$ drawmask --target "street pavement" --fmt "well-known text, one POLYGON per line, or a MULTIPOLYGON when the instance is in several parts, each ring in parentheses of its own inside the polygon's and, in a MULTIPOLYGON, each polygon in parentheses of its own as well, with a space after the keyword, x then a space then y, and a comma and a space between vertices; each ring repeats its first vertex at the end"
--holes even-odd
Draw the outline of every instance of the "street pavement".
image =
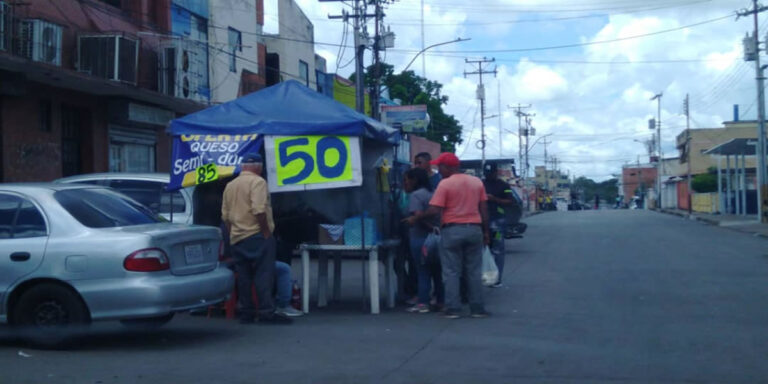
POLYGON ((768 240, 706 224, 656 212, 633 210, 549 212, 528 218, 529 229, 524 239, 510 240, 503 288, 486 290, 487 305, 492 318, 447 320, 435 314, 409 314, 401 307, 371 316, 362 309, 360 265, 352 262, 344 265, 343 301, 326 308, 316 309, 290 326, 241 325, 228 319, 180 315, 165 328, 154 332, 124 331, 119 324, 96 325, 93 332, 68 351, 34 350, 6 333, 0 337, 0 383, 473 383, 768 383, 768 240))

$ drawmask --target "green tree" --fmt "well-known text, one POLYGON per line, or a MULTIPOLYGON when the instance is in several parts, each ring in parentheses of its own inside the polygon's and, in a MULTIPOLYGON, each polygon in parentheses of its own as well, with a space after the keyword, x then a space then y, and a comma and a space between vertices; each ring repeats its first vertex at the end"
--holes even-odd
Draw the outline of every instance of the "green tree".
MULTIPOLYGON (((381 86, 387 88, 391 99, 400 99, 403 105, 416 105, 425 104, 431 119, 430 126, 425 134, 418 135, 440 144, 443 151, 453 152, 458 144, 462 144, 462 127, 458 120, 452 115, 446 114, 443 109, 449 99, 441 93, 443 85, 435 81, 431 81, 416 75, 412 70, 396 74, 392 65, 381 63, 380 68, 381 86)), ((374 68, 372 64, 367 69, 365 75, 365 82, 368 89, 373 90, 374 86, 374 68)), ((351 82, 356 80, 354 72, 350 77, 351 82)))
POLYGON ((582 201, 591 202, 596 194, 602 199, 611 202, 615 201, 617 194, 617 186, 618 180, 614 178, 604 181, 598 183, 591 179, 581 176, 576 179, 572 185, 572 194, 577 193, 582 201))
POLYGON ((717 176, 712 174, 701 174, 699 175, 695 175, 692 180, 691 183, 692 188, 695 192, 700 193, 717 192, 717 176))

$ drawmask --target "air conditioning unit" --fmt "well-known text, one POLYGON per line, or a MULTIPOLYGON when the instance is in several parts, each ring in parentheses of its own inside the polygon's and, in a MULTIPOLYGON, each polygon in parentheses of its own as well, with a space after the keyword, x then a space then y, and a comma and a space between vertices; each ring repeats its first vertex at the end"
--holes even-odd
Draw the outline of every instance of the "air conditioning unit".
POLYGON ((78 37, 78 70, 99 77, 110 80, 136 84, 137 78, 138 54, 139 44, 137 40, 118 35, 83 35, 78 37))
POLYGON ((47 21, 38 19, 23 20, 19 24, 19 55, 34 61, 41 62, 57 66, 61 66, 62 26, 47 21))
POLYGON ((10 46, 10 41, 11 33, 10 33, 12 22, 12 9, 9 3, 5 1, 0 1, 0 51, 7 51, 10 46))
POLYGON ((206 96, 200 91, 203 86, 204 71, 207 71, 207 65, 206 44, 197 41, 179 38, 161 46, 159 76, 159 91, 167 95, 195 101, 206 102, 206 96))

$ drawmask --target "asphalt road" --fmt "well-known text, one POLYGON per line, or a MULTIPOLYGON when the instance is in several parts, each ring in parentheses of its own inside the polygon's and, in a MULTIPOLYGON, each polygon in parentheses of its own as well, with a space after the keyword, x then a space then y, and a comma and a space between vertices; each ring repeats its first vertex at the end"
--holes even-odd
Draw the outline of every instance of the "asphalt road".
POLYGON ((291 326, 242 325, 220 318, 180 316, 159 332, 126 332, 116 324, 102 324, 69 351, 35 351, 7 334, 0 336, 0 383, 393 383, 768 383, 768 240, 651 211, 548 212, 528 219, 529 233, 524 239, 510 241, 504 288, 485 291, 491 318, 447 320, 433 314, 406 314, 402 307, 376 316, 363 313, 360 298, 360 266, 349 263, 345 266, 344 301, 323 309, 317 309, 291 326))

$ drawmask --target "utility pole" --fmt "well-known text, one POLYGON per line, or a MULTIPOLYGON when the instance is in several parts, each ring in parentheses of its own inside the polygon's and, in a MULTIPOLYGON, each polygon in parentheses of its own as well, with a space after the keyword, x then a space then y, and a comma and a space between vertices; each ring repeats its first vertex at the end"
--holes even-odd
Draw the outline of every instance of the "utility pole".
POLYGON ((550 143, 546 137, 542 142, 544 146, 544 173, 545 183, 548 190, 549 188, 549 173, 547 168, 548 162, 548 154, 547 147, 550 143))
POLYGON ((692 194, 691 165, 691 153, 692 145, 691 147, 690 124, 690 101, 689 96, 690 95, 686 94, 684 105, 684 110, 686 117, 686 145, 687 167, 687 179, 688 211, 689 217, 692 213, 692 203, 691 198, 692 194))
POLYGON ((496 76, 498 70, 488 71, 483 69, 483 64, 495 62, 495 58, 489 59, 484 58, 480 60, 472 60, 464 59, 467 64, 478 64, 478 70, 471 72, 464 72, 465 79, 469 75, 479 75, 479 84, 477 90, 477 97, 480 101, 480 105, 481 109, 480 113, 481 117, 481 138, 479 142, 482 153, 482 160, 481 165, 484 170, 485 160, 486 162, 486 155, 485 151, 486 147, 486 140, 484 128, 485 114, 485 91, 483 81, 483 74, 492 74, 496 76))
POLYGON ((558 160, 556 156, 553 156, 553 173, 555 177, 555 182, 553 188, 553 198, 557 198, 558 189, 558 185, 560 178, 559 172, 558 169, 558 160))
MULTIPOLYGON (((524 174, 526 179, 528 174, 530 165, 529 162, 529 137, 535 135, 535 129, 531 125, 531 114, 525 114, 525 120, 526 124, 525 135, 526 140, 525 141, 525 169, 524 174)), ((530 210, 530 198, 527 204, 527 209, 530 210)))
POLYGON ((498 128, 499 134, 499 158, 502 158, 503 154, 502 133, 503 130, 502 126, 501 95, 501 88, 500 83, 501 82, 497 81, 498 106, 498 118, 499 124, 498 128))
POLYGON ((657 172, 656 189, 656 199, 657 209, 661 209, 661 179, 663 170, 662 153, 661 126, 661 100, 663 96, 662 91, 649 100, 657 100, 657 104, 658 108, 656 124, 657 134, 657 140, 658 156, 656 168, 657 172))
MULTIPOLYGON (((350 15, 347 11, 343 11, 342 15, 330 16, 329 14, 329 19, 341 19, 347 22, 349 18, 353 19, 354 38, 355 50, 355 81, 356 109, 360 113, 365 114, 364 83, 364 56, 365 50, 368 44, 367 39, 367 34, 361 29, 365 24, 365 18, 377 16, 371 15, 365 13, 365 3, 361 0, 354 0, 354 14, 350 15)), ((346 0, 318 0, 321 2, 342 2, 346 0)))
POLYGON ((379 0, 375 0, 375 31, 373 47, 373 60, 374 82, 373 91, 371 97, 371 112, 373 119, 380 120, 379 114, 380 86, 380 58, 379 53, 382 48, 381 46, 380 23, 384 15, 381 8, 381 3, 379 0))
MULTIPOLYGON (((421 0, 421 50, 424 51, 425 49, 425 43, 424 20, 424 0, 421 0)), ((422 56, 422 77, 426 79, 426 73, 425 56, 422 56)))
POLYGON ((763 212, 763 201, 766 197, 768 191, 765 187, 766 181, 766 161, 765 163, 766 148, 765 115, 764 73, 764 68, 760 63, 760 42, 758 38, 758 14, 767 10, 768 7, 758 5, 757 0, 753 0, 753 10, 743 10, 737 13, 738 17, 754 16, 754 28, 752 36, 747 35, 743 40, 744 46, 744 57, 745 61, 754 61, 757 82, 758 126, 757 167, 756 173, 757 175, 757 209, 759 222, 765 222, 765 212, 763 212))
POLYGON ((526 109, 533 107, 530 104, 526 105, 522 105, 518 103, 517 107, 509 106, 507 107, 515 110, 515 114, 518 119, 518 142, 519 146, 518 157, 518 170, 521 172, 520 175, 524 177, 522 173, 523 155, 523 148, 522 143, 523 137, 522 118, 528 115, 522 111, 526 109))

